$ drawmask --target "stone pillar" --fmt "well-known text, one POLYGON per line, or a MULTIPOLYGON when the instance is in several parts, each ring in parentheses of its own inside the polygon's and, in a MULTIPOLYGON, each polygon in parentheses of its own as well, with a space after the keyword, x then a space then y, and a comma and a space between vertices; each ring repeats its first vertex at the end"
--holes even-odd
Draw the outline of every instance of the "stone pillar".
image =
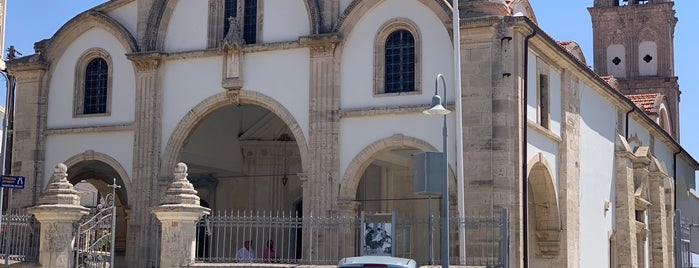
POLYGON ((339 127, 339 110, 340 94, 335 75, 336 70, 335 61, 335 49, 340 37, 336 35, 316 35, 301 38, 301 43, 310 47, 311 56, 310 61, 309 119, 309 155, 311 156, 308 183, 304 183, 304 215, 309 215, 312 211, 314 216, 325 216, 333 207, 337 198, 337 191, 340 180, 339 175, 339 127), (312 195, 307 197, 306 192, 312 195))
MULTIPOLYGON (((652 204, 650 202, 649 190, 650 186, 649 179, 649 172, 648 168, 650 163, 650 154, 649 147, 643 146, 636 149, 633 160, 633 171, 635 191, 635 202, 636 212, 647 212, 652 204)), ((646 259, 651 258, 648 254, 653 254, 653 249, 650 249, 647 255, 645 247, 649 245, 648 242, 649 220, 642 219, 642 222, 637 220, 637 265, 641 266, 645 265, 646 259)), ((646 213, 650 219, 650 213, 646 213)))
POLYGON ((156 220, 148 209, 157 205, 158 197, 160 193, 158 181, 162 130, 162 90, 160 80, 160 71, 161 55, 157 53, 138 53, 126 55, 133 63, 136 70, 136 84, 134 133, 132 181, 134 187, 132 209, 128 224, 127 240, 131 243, 127 248, 126 256, 129 267, 151 267, 155 265, 156 252, 155 245, 150 237, 157 232, 156 220))
POLYGON ((668 220, 665 201, 666 202, 664 182, 668 177, 666 173, 660 166, 659 162, 656 158, 651 156, 651 164, 649 168, 649 193, 651 205, 649 209, 650 238, 651 252, 651 268, 670 268, 670 258, 672 255, 669 249, 669 243, 672 233, 668 233, 667 225, 672 224, 668 220))
POLYGON ((39 266, 49 268, 67 268, 72 267, 73 259, 74 224, 83 216, 89 213, 90 210, 80 205, 80 198, 67 179, 67 166, 61 163, 56 166, 53 175, 47 187, 45 192, 39 200, 39 205, 28 209, 29 213, 33 214, 41 224, 40 237, 39 266))
POLYGON ((559 181, 558 190, 559 188, 559 200, 562 225, 562 243, 561 245, 562 259, 559 267, 564 267, 575 268, 579 267, 580 223, 579 209, 580 203, 580 168, 579 164, 580 160, 580 94, 579 79, 569 70, 563 71, 562 105, 563 119, 561 120, 562 138, 561 146, 559 147, 560 167, 558 175, 559 181))
POLYGON ((161 236, 160 267, 167 268, 189 266, 194 263, 196 246, 196 223, 201 216, 210 214, 210 209, 200 206, 200 199, 197 195, 197 192, 187 178, 187 166, 183 163, 178 163, 175 168, 174 179, 167 189, 160 205, 151 209, 161 223, 161 236))
POLYGON ((637 258, 638 247, 637 246, 637 223, 635 217, 635 209, 636 211, 634 192, 635 193, 632 159, 636 158, 632 153, 630 147, 623 137, 618 135, 616 140, 615 149, 615 201, 615 219, 616 230, 614 236, 616 248, 616 267, 623 268, 634 268, 638 267, 637 258))
MULTIPOLYGON (((343 222, 352 222, 349 224, 357 224, 357 221, 349 221, 349 219, 357 219, 357 212, 361 203, 356 201, 343 200, 338 201, 336 215, 343 219, 343 222)), ((355 252, 355 251, 359 246, 356 239, 351 239, 357 237, 357 228, 346 228, 352 226, 345 226, 345 230, 340 230, 347 239, 338 244, 340 248, 337 251, 345 256, 352 256, 355 252)))
POLYGON ((25 189, 13 191, 13 207, 27 207, 36 205, 42 190, 43 180, 44 155, 45 137, 43 133, 46 125, 46 111, 47 107, 46 96, 47 92, 43 86, 48 64, 42 61, 31 61, 39 57, 24 57, 8 63, 8 69, 11 75, 16 76, 16 104, 14 114, 14 123, 12 153, 12 174, 22 174, 26 178, 25 189))

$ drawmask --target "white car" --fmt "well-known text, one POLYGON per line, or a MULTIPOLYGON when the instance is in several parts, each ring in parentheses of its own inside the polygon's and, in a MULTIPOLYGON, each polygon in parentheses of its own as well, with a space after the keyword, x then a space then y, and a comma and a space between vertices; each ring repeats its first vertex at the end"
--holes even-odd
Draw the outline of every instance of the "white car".
POLYGON ((372 267, 400 268, 416 268, 416 261, 411 259, 402 258, 385 256, 362 256, 360 257, 349 257, 341 259, 338 264, 336 268, 349 268, 372 267))

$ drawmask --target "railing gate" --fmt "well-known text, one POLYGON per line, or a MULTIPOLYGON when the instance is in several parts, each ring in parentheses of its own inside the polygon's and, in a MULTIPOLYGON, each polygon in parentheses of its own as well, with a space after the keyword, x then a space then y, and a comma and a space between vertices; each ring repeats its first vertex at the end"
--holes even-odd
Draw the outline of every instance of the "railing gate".
POLYGON ((76 234, 77 234, 75 247, 75 260, 74 264, 76 268, 114 268, 114 248, 115 236, 116 208, 114 203, 115 193, 115 189, 120 188, 114 179, 114 183, 107 186, 112 188, 112 192, 101 198, 95 212, 87 217, 78 224, 76 234))

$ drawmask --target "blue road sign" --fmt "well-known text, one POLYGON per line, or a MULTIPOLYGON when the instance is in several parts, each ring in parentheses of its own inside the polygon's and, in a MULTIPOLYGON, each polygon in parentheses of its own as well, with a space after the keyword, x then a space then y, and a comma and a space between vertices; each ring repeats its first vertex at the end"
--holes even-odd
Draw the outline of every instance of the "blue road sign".
POLYGON ((9 188, 20 189, 24 189, 25 185, 25 178, 26 177, 22 176, 2 175, 2 182, 0 186, 0 187, 9 188))

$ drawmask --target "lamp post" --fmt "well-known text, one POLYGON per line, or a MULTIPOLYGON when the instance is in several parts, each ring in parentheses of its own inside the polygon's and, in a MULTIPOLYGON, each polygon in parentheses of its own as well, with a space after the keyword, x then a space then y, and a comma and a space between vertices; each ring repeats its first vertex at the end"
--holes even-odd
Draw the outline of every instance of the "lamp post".
POLYGON ((444 160, 445 176, 443 179, 444 186, 443 187, 441 202, 441 212, 440 216, 441 220, 440 253, 441 264, 442 268, 447 268, 449 265, 449 214, 448 210, 449 200, 448 171, 447 144, 447 126, 446 115, 450 113, 450 111, 446 109, 446 83, 442 74, 438 74, 435 80, 435 94, 432 98, 432 103, 430 108, 423 111, 424 114, 431 115, 443 115, 443 127, 442 131, 443 141, 443 146, 442 150, 444 155, 444 160), (440 78, 442 82, 444 93, 444 103, 438 92, 438 85, 440 78))

